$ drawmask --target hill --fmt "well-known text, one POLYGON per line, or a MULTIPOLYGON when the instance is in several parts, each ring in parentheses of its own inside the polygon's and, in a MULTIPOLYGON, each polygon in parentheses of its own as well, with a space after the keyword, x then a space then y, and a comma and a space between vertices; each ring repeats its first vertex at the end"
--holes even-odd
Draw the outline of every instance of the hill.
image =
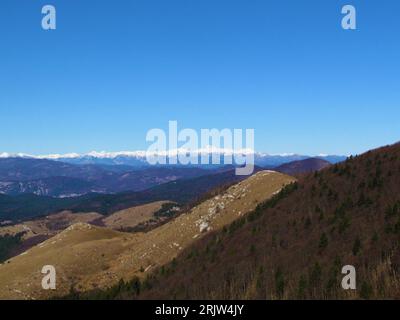
POLYGON ((308 173, 320 170, 327 167, 331 165, 331 163, 325 160, 317 158, 309 158, 307 159, 290 162, 279 166, 273 169, 276 171, 290 175, 296 175, 308 173))
POLYGON ((42 298, 52 295, 61 296, 67 294, 72 286, 79 291, 86 291, 98 288, 106 288, 117 283, 122 278, 127 280, 135 276, 143 278, 154 269, 167 263, 172 260, 187 247, 215 230, 221 229, 255 208, 257 204, 273 196, 287 184, 293 181, 291 177, 271 171, 262 171, 245 180, 233 185, 220 194, 200 203, 187 212, 180 215, 174 219, 146 233, 125 233, 81 223, 75 224, 55 236, 0 265, 0 298, 15 298, 19 299, 42 298), (40 286, 42 276, 40 272, 42 265, 53 264, 56 268, 59 281, 56 292, 43 291, 40 286))
POLYGON ((116 230, 125 231, 131 230, 139 226, 144 226, 149 223, 158 223, 162 220, 162 216, 159 215, 164 208, 170 208, 176 210, 178 213, 180 209, 175 203, 166 201, 157 201, 155 202, 122 210, 114 213, 99 220, 100 225, 116 230))
POLYGON ((77 178, 82 177, 93 177, 105 171, 95 166, 78 166, 61 162, 43 159, 20 158, 16 158, 0 158, 0 181, 25 181, 39 179, 43 179, 58 176, 77 178))
POLYGON ((137 296, 139 290, 129 288, 129 283, 92 296, 113 298, 202 299, 344 299, 371 298, 400 299, 400 280, 399 276, 400 260, 399 240, 400 226, 400 143, 371 151, 302 178, 295 184, 283 191, 273 199, 264 203, 246 217, 232 224, 224 230, 213 233, 182 252, 175 261, 156 270, 142 283, 141 294, 137 296), (352 265, 356 268, 357 290, 344 291, 341 286, 342 277, 341 270, 344 265, 352 265))
POLYGON ((93 212, 85 213, 74 213, 67 211, 63 211, 59 213, 27 221, 17 224, 6 224, 0 227, 0 262, 6 259, 22 253, 47 239, 52 237, 74 224, 79 223, 87 223, 93 225, 101 226, 118 231, 129 231, 139 229, 148 229, 156 226, 168 220, 173 216, 179 214, 181 208, 174 203, 163 201, 159 201, 122 210, 114 213, 108 216, 104 216, 98 213, 93 212))

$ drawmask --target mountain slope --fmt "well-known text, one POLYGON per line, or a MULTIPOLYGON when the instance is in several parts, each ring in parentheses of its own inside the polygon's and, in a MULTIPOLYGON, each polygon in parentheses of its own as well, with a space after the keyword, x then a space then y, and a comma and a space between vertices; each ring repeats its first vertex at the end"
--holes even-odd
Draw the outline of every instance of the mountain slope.
POLYGON ((94 212, 84 213, 73 213, 65 211, 44 217, 26 221, 18 224, 8 224, 0 225, 0 242, 10 241, 12 236, 19 241, 12 246, 3 245, 3 256, 12 257, 17 255, 29 249, 39 243, 61 232, 72 225, 78 223, 87 223, 93 225, 106 227, 118 231, 135 230, 140 228, 143 229, 156 226, 172 218, 166 214, 171 213, 175 215, 179 213, 180 209, 175 203, 164 201, 159 201, 122 210, 106 216, 94 212))
MULTIPOLYGON (((147 280, 140 298, 175 299, 258 299, 395 298, 400 299, 400 253, 399 246, 400 224, 400 145, 396 144, 369 152, 303 178, 293 187, 288 189, 273 201, 266 202, 245 219, 232 225, 224 231, 211 234, 183 252, 174 262, 157 270, 147 280), (356 268, 357 290, 346 291, 341 288, 342 268, 346 265, 352 265, 356 268)), ((136 290, 115 288, 111 296, 118 298, 136 298, 136 290)))
POLYGON ((40 196, 63 197, 69 197, 78 196, 90 192, 94 187, 92 183, 81 179, 69 177, 49 177, 41 179, 22 181, 0 181, 0 192, 4 194, 14 196, 24 194, 32 194, 40 196))
POLYGON ((317 171, 327 167, 331 165, 331 163, 322 159, 316 158, 309 158, 307 159, 290 162, 279 166, 273 169, 276 171, 290 175, 297 175, 317 171))
POLYGON ((24 181, 49 178, 59 176, 75 178, 84 178, 90 180, 106 172, 102 168, 95 166, 80 166, 44 159, 18 158, 0 158, 0 181, 24 181))
POLYGON ((268 171, 263 171, 229 188, 221 194, 201 203, 197 206, 167 223, 146 233, 122 233, 81 223, 70 227, 59 234, 19 256, 13 258, 0 265, 0 298, 12 298, 25 299, 46 297, 53 294, 58 296, 67 294, 72 286, 78 291, 92 290, 98 287, 104 288, 116 283, 121 278, 129 279, 134 276, 144 277, 152 270, 170 261, 175 257, 185 248, 215 230, 222 228, 255 208, 258 203, 267 199, 276 194, 283 186, 295 180, 290 177, 279 173, 268 171), (40 272, 42 266, 47 264, 54 265, 57 271, 58 286, 55 292, 43 291, 40 286, 42 276, 40 272))

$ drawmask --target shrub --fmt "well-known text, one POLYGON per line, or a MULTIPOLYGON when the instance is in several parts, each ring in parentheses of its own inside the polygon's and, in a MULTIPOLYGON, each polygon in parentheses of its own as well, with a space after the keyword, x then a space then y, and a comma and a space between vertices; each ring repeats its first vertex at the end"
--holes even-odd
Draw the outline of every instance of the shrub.
POLYGON ((278 298, 282 298, 284 294, 285 285, 285 281, 283 272, 281 268, 279 266, 275 274, 275 287, 278 298))
POLYGON ((298 285, 297 295, 298 299, 304 299, 306 298, 307 284, 307 280, 305 276, 303 275, 302 274, 299 280, 298 285))
POLYGON ((310 273, 309 277, 309 281, 310 287, 315 288, 320 284, 322 273, 322 269, 318 262, 316 262, 310 273))
POLYGON ((354 256, 358 255, 359 251, 360 253, 361 247, 361 240, 357 237, 354 242, 352 250, 354 256))
POLYGON ((326 248, 328 244, 328 238, 326 234, 327 233, 323 233, 321 236, 319 243, 319 248, 322 250, 326 248))
POLYGON ((0 263, 4 262, 6 260, 10 257, 10 252, 21 243, 22 235, 23 237, 24 232, 13 235, 9 235, 7 234, 3 236, 0 236, 0 263))
POLYGON ((360 295, 361 298, 364 299, 370 299, 373 293, 373 289, 371 285, 364 281, 361 286, 360 295))

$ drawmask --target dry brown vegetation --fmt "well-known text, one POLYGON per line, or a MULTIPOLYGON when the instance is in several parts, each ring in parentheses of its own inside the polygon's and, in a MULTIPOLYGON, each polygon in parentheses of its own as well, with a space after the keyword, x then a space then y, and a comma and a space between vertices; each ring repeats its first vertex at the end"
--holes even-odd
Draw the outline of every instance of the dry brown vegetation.
POLYGON ((169 203, 168 201, 157 201, 144 205, 126 209, 117 212, 102 219, 105 227, 111 228, 116 230, 120 229, 121 230, 135 227, 140 224, 146 223, 150 220, 155 219, 154 214, 162 208, 162 205, 169 203))
POLYGON ((50 237, 65 229, 71 225, 79 222, 90 223, 95 220, 104 217, 97 213, 89 213, 75 214, 68 211, 63 211, 55 214, 33 220, 27 221, 13 225, 0 227, 0 235, 8 234, 13 235, 19 233, 24 233, 23 240, 27 240, 37 236, 43 236, 50 237))
POLYGON ((0 236, 8 235, 13 236, 21 234, 21 243, 14 251, 11 256, 16 255, 25 251, 37 244, 57 234, 72 225, 81 222, 106 227, 118 231, 124 231, 133 229, 140 225, 144 225, 151 222, 155 224, 164 221, 163 217, 156 217, 155 214, 161 209, 163 205, 171 203, 167 201, 157 201, 151 203, 130 208, 119 211, 107 216, 95 212, 89 213, 73 213, 69 211, 64 211, 44 217, 15 224, 0 227, 0 236))

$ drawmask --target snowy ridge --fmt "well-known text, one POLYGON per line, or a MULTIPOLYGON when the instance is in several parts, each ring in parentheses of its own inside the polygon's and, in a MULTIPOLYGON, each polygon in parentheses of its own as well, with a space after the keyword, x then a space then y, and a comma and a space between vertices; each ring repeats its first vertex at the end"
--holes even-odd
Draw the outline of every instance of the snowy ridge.
MULTIPOLYGON (((181 154, 186 154, 190 152, 200 155, 209 154, 232 155, 238 154, 243 155, 249 155, 253 154, 260 157, 290 157, 303 156, 295 153, 272 154, 257 152, 251 149, 238 149, 238 150, 219 148, 209 146, 201 149, 192 150, 181 148, 170 150, 154 152, 149 152, 141 150, 135 151, 105 152, 107 151, 96 152, 98 151, 92 151, 88 153, 81 154, 77 153, 55 154, 39 155, 35 155, 23 153, 10 153, 6 152, 0 153, 0 158, 21 158, 44 159, 56 160, 61 159, 95 158, 113 159, 119 157, 146 158, 146 155, 155 156, 173 156, 181 154)), ((328 154, 318 154, 317 157, 326 157, 331 156, 328 154)))

